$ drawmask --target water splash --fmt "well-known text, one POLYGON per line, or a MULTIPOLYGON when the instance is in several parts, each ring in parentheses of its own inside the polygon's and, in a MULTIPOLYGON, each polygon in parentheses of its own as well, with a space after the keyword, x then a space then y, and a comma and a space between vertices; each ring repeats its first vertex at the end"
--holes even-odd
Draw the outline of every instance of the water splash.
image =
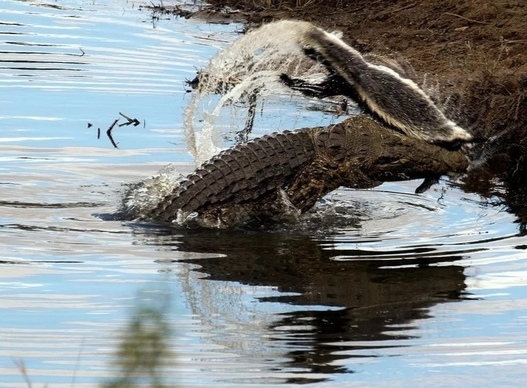
MULTIPOLYGON (((186 111, 184 119, 186 140, 190 151, 198 164, 208 159, 223 148, 222 140, 226 137, 217 124, 217 120, 223 107, 232 104, 246 104, 255 96, 261 98, 271 94, 292 94, 291 90, 281 84, 279 77, 283 72, 293 77, 299 77, 316 82, 328 74, 323 66, 305 56, 298 42, 298 37, 291 33, 290 25, 286 22, 265 25, 242 36, 231 45, 218 53, 200 73, 198 77, 199 83, 186 111), (201 108, 203 108, 203 124, 201 130, 196 127, 201 108), (220 96, 216 103, 210 100, 212 93, 220 96)), ((226 130, 232 135, 232 127, 226 130)))
POLYGON ((174 191, 184 177, 178 170, 177 166, 170 164, 161 169, 157 174, 131 185, 124 194, 121 203, 120 209, 116 216, 123 219, 139 219, 144 218, 168 195, 174 191))

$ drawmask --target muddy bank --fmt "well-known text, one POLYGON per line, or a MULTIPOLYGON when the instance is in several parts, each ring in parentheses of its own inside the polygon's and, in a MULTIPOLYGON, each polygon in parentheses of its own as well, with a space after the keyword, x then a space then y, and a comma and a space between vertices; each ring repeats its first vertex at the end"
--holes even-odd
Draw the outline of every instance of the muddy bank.
MULTIPOLYGON (((201 7, 197 13, 186 13, 184 17, 198 17, 217 22, 244 21, 251 25, 278 19, 289 18, 308 20, 326 29, 337 29, 343 31, 346 39, 363 53, 400 54, 409 60, 419 74, 429 82, 438 82, 441 94, 448 103, 444 108, 447 114, 478 136, 488 140, 473 147, 471 158, 489 158, 486 163, 471 172, 464 182, 465 189, 487 195, 498 193, 523 222, 527 221, 525 206, 527 202, 527 39, 527 8, 523 0, 470 0, 463 2, 448 0, 438 2, 431 0, 416 2, 406 0, 302 1, 247 1, 211 0, 212 7, 201 7)), ((181 10, 163 10, 177 12, 181 10)))

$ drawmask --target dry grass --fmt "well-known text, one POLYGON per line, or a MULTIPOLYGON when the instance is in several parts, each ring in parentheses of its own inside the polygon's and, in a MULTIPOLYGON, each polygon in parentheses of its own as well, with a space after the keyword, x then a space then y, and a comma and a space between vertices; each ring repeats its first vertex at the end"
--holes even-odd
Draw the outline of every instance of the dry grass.
POLYGON ((323 4, 329 6, 341 7, 352 2, 352 0, 233 0, 231 1, 223 1, 222 3, 230 5, 234 7, 238 7, 254 9, 256 7, 261 7, 265 9, 271 10, 293 9, 323 4))

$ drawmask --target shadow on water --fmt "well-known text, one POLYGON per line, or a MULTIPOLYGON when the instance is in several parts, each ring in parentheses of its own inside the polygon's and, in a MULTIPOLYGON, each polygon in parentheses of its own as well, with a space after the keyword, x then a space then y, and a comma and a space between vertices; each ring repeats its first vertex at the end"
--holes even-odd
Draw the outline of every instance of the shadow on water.
POLYGON ((463 255, 428 256, 419 249, 414 249, 413 255, 406 252, 404 260, 397 257, 397 252, 387 252, 376 257, 371 252, 341 247, 333 242, 296 233, 232 231, 219 233, 205 230, 184 231, 164 229, 145 229, 139 227, 134 230, 143 243, 157 245, 179 252, 199 253, 197 258, 176 260, 178 262, 198 265, 196 271, 207 275, 207 281, 235 282, 245 285, 271 287, 279 291, 277 296, 258 298, 259 302, 281 303, 295 308, 291 311, 278 313, 275 321, 265 328, 273 341, 287 350, 280 368, 298 375, 285 381, 291 383, 306 383, 328 380, 324 377, 340 373, 355 373, 338 360, 345 360, 349 363, 351 358, 377 357, 371 350, 386 348, 403 348, 408 345, 397 341, 414 338, 410 331, 418 325, 413 322, 429 318, 429 309, 436 304, 451 302, 466 298, 464 267, 455 264, 463 255), (202 253, 206 258, 198 258, 202 253), (219 254, 215 258, 209 254, 219 254))

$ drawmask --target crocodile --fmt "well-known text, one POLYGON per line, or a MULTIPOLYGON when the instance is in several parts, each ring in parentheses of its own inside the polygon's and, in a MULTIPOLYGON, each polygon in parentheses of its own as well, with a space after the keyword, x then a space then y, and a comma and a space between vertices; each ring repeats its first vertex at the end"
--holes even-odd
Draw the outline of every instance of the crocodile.
POLYGON ((469 167, 469 161, 462 151, 449 149, 394 131, 387 130, 383 124, 366 115, 357 115, 332 126, 307 128, 270 134, 239 144, 218 154, 203 164, 187 177, 148 214, 148 219, 170 222, 192 214, 197 225, 206 227, 227 228, 255 221, 259 223, 282 221, 292 211, 296 214, 304 213, 313 207, 317 200, 339 187, 363 189, 376 187, 384 182, 417 179, 434 179, 438 176, 463 173, 469 167))

